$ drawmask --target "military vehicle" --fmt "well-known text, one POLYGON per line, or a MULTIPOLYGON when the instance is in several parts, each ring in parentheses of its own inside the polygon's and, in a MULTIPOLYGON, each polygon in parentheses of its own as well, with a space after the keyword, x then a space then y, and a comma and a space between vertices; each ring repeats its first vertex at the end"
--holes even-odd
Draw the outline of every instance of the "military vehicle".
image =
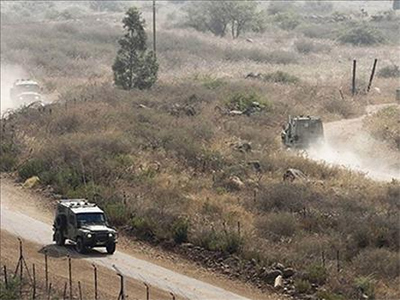
POLYGON ((323 124, 321 118, 317 117, 309 116, 298 116, 296 117, 289 117, 288 123, 283 126, 283 130, 281 134, 282 141, 285 146, 289 148, 305 149, 309 147, 314 144, 317 144, 322 142, 324 138, 323 124))
POLYGON ((17 103, 26 104, 37 101, 41 101, 41 89, 38 83, 34 81, 30 80, 21 79, 14 82, 13 86, 10 91, 10 96, 12 101, 17 103))
POLYGON ((80 253, 86 253, 90 248, 101 247, 106 247, 107 253, 112 254, 115 252, 117 240, 117 231, 109 226, 104 212, 95 204, 89 203, 84 199, 70 199, 68 200, 61 200, 57 203, 56 214, 53 226, 53 241, 55 241, 57 245, 62 246, 64 245, 67 239, 76 244, 76 250, 80 253))

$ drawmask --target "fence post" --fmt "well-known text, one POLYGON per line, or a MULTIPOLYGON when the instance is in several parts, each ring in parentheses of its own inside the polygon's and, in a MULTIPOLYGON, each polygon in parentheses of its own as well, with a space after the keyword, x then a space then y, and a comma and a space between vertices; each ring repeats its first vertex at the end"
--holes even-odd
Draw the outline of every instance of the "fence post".
POLYGON ((79 300, 83 300, 82 295, 81 283, 82 282, 78 281, 78 285, 79 295, 79 300))
POLYGON ((352 95, 354 96, 356 93, 356 71, 357 61, 355 60, 353 60, 353 68, 352 85, 352 95))
POLYGON ((95 264, 92 264, 92 265, 94 269, 94 288, 95 298, 93 299, 98 300, 98 291, 97 276, 97 268, 95 264))
POLYGON ((323 249, 322 251, 322 263, 324 269, 325 267, 325 253, 323 249))
POLYGON ((150 300, 149 285, 146 283, 144 283, 144 284, 146 288, 146 300, 150 300))
POLYGON ((8 282, 7 269, 6 265, 3 266, 5 281, 5 286, 7 290, 8 288, 8 282))
POLYGON ((241 235, 241 224, 239 220, 237 223, 238 236, 240 237, 241 235))
POLYGON ((45 255, 45 288, 47 292, 49 288, 48 281, 48 264, 47 249, 44 251, 45 255))
POLYGON ((71 258, 68 254, 68 260, 69 276, 69 299, 71 300, 73 299, 72 294, 72 269, 71 258))
POLYGON ((118 300, 126 300, 125 296, 124 283, 124 277, 122 273, 114 264, 113 267, 116 270, 117 274, 120 278, 120 292, 118 298, 118 300))
POLYGON ((379 59, 375 59, 374 62, 370 78, 367 90, 367 92, 369 92, 371 88, 373 79, 374 77, 375 72, 378 60, 379 59))
POLYGON ((50 300, 51 297, 52 283, 49 284, 48 293, 48 300, 50 300))
POLYGON ((340 253, 338 249, 336 253, 337 265, 337 272, 340 272, 340 253))
POLYGON ((65 282, 63 294, 63 300, 66 300, 67 284, 67 282, 65 282))
POLYGON ((170 292, 171 297, 172 295, 172 300, 176 300, 176 298, 174 294, 175 293, 170 292))
POLYGON ((33 264, 33 292, 32 299, 36 299, 36 277, 35 264, 33 264))

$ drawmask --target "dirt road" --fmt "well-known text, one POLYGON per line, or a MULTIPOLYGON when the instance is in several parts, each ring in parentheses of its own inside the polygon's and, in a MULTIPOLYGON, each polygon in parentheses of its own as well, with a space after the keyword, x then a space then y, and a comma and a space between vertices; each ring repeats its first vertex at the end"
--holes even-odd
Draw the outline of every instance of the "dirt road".
POLYGON ((385 181, 389 181, 393 179, 400 179, 400 170, 398 163, 400 160, 400 153, 388 147, 382 142, 376 140, 369 135, 363 128, 363 121, 366 116, 373 114, 386 107, 399 105, 395 103, 390 104, 374 105, 367 106, 366 114, 361 117, 353 119, 347 119, 324 124, 326 143, 321 147, 310 149, 308 156, 313 159, 335 165, 339 165, 349 169, 364 173, 369 177, 375 180, 385 181))
MULTIPOLYGON (((23 239, 45 247, 56 256, 64 257, 68 254, 74 258, 89 263, 95 263, 96 265, 105 269, 113 270, 113 265, 117 266, 126 276, 151 285, 165 291, 170 291, 179 296, 185 299, 241 299, 280 299, 275 295, 268 296, 255 293, 251 295, 247 293, 242 293, 246 296, 241 296, 226 289, 218 287, 208 283, 186 276, 145 260, 139 259, 131 255, 118 251, 113 255, 104 254, 102 250, 96 251, 84 256, 77 254, 73 247, 58 247, 54 245, 51 239, 52 238, 51 217, 45 214, 39 215, 37 211, 37 207, 30 205, 35 201, 43 201, 36 198, 34 194, 24 190, 15 186, 10 179, 2 179, 1 184, 1 230, 9 235, 21 237, 23 239)), ((115 272, 110 273, 115 275, 115 272)))

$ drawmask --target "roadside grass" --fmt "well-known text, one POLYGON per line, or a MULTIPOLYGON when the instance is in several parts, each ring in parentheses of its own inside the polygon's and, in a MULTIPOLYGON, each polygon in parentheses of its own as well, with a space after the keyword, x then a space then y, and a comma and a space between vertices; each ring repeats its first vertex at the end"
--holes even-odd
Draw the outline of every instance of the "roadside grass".
MULTIPOLYGON (((112 223, 138 238, 153 242, 190 242, 208 249, 238 255, 248 260, 255 259, 260 268, 279 262, 308 272, 295 283, 300 291, 307 292, 314 281, 324 285, 329 291, 320 295, 326 299, 346 299, 355 296, 360 288, 370 289, 370 282, 361 277, 368 277, 369 266, 373 265, 378 279, 370 281, 376 295, 384 294, 384 285, 389 291, 388 297, 397 298, 396 281, 400 277, 394 258, 399 252, 399 182, 384 183, 374 182, 359 174, 310 160, 281 149, 279 134, 288 115, 319 115, 326 121, 355 117, 362 114, 366 104, 392 101, 396 79, 377 77, 371 94, 352 97, 350 89, 350 68, 354 56, 362 62, 359 71, 360 81, 369 77, 369 59, 379 51, 382 57, 398 58, 396 46, 390 43, 373 47, 357 47, 339 44, 335 41, 339 33, 336 22, 320 25, 303 19, 290 31, 292 24, 272 24, 265 33, 249 34, 253 41, 224 39, 182 28, 159 30, 158 57, 161 65, 159 82, 149 91, 121 91, 111 85, 111 66, 121 28, 102 15, 98 21, 61 21, 56 24, 40 23, 31 26, 19 25, 2 27, 2 53, 9 63, 18 64, 22 62, 29 73, 43 82, 47 93, 57 93, 59 99, 42 111, 22 109, 2 122, 0 165, 2 171, 17 172, 21 180, 38 175, 43 185, 51 185, 58 194, 67 197, 85 197, 96 202, 105 209, 112 223), (289 168, 301 169, 310 179, 309 183, 282 183, 282 175, 289 168), (224 109, 247 109, 255 101, 266 108, 249 116, 228 116, 223 113, 224 109), (340 250, 344 270, 339 279, 335 272, 336 248, 340 250), (250 71, 268 75, 266 80, 248 80, 244 78, 250 71), (236 145, 245 142, 252 146, 250 151, 242 151, 236 145), (326 270, 320 267, 322 250, 326 257, 326 270), (299 32, 307 38, 298 39, 299 32)), ((377 137, 396 143, 396 110, 388 109, 377 115, 366 119, 367 128, 377 137)), ((344 30, 350 24, 345 21, 338 26, 344 30)))

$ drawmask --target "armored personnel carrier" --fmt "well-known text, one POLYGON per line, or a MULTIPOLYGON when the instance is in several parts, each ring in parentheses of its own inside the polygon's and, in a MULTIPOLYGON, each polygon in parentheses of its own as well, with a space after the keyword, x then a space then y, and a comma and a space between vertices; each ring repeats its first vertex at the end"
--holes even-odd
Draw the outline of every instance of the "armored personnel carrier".
POLYGON ((323 124, 321 118, 312 116, 298 116, 294 117, 289 117, 288 123, 284 125, 281 135, 282 142, 286 147, 291 148, 305 149, 315 144, 321 143, 324 139, 324 135, 323 124))

